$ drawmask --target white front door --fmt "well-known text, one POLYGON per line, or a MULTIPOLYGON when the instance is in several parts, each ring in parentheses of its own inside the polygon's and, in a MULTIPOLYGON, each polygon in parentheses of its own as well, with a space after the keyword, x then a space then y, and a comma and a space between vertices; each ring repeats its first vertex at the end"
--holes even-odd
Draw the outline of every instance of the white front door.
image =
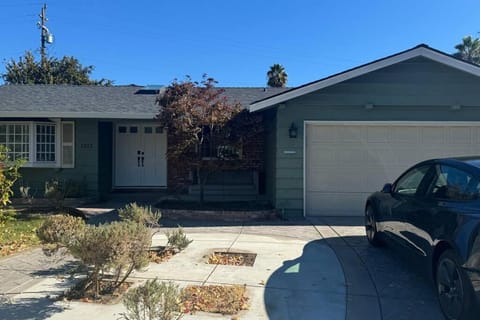
POLYGON ((166 187, 167 181, 167 169, 166 152, 167 142, 166 133, 163 128, 154 124, 117 124, 116 129, 115 160, 115 187, 166 187))

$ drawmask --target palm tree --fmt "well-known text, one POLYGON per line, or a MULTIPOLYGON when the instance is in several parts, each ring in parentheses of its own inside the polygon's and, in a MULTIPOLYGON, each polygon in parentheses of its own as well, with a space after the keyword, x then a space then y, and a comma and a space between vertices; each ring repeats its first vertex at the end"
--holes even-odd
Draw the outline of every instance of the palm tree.
POLYGON ((467 36, 462 39, 462 42, 454 47, 459 51, 453 54, 456 57, 467 61, 476 64, 480 64, 480 38, 472 38, 471 36, 467 36))
POLYGON ((273 64, 270 68, 270 69, 267 73, 268 80, 267 85, 270 87, 285 87, 287 83, 287 80, 288 76, 283 66, 279 64, 273 64))

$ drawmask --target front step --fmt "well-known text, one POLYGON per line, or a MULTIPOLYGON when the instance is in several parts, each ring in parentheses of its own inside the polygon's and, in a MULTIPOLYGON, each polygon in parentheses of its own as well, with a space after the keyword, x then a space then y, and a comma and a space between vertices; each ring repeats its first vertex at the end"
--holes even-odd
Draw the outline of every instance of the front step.
MULTIPOLYGON (((204 194, 205 200, 212 201, 245 201, 258 200, 259 196, 256 186, 252 185, 206 185, 204 188, 204 194)), ((194 185, 189 187, 189 196, 194 197, 200 197, 200 185, 194 185)))

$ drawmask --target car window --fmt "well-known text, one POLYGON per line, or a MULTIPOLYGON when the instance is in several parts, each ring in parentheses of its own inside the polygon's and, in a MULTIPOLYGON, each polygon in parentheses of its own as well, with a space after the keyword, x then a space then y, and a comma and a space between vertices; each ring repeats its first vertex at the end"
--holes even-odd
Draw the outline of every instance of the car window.
POLYGON ((394 192, 399 194, 406 195, 415 195, 419 189, 422 181, 427 173, 430 166, 424 166, 418 167, 412 169, 403 175, 396 183, 394 188, 394 192))
POLYGON ((469 173, 456 168, 444 165, 437 165, 435 168, 435 176, 428 192, 429 196, 439 199, 454 200, 471 200, 478 199, 480 194, 480 180, 469 173))

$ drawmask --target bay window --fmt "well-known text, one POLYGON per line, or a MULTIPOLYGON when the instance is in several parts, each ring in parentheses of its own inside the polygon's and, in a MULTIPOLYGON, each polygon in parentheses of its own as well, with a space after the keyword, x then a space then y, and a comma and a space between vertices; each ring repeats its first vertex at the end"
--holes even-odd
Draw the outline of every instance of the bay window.
POLYGON ((62 122, 58 121, 50 122, 0 122, 0 144, 6 147, 8 157, 12 160, 24 159, 26 162, 24 166, 29 167, 74 167, 74 122, 62 122))

